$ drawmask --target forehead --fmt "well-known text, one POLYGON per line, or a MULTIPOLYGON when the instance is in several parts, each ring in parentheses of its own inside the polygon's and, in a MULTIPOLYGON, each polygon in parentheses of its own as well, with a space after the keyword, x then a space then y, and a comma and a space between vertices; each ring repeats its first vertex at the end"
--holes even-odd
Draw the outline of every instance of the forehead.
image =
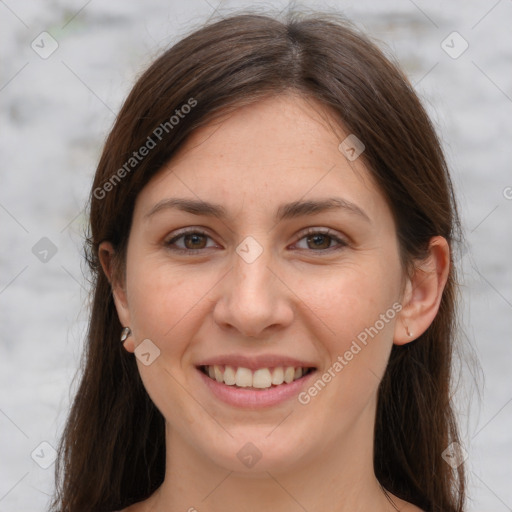
POLYGON ((258 205, 261 211, 272 212, 276 203, 337 195, 356 203, 363 203, 370 215, 379 216, 387 207, 385 201, 360 157, 352 161, 340 150, 340 143, 350 135, 325 107, 313 99, 289 94, 268 98, 243 107, 198 129, 188 138, 175 156, 145 187, 137 201, 146 213, 153 204, 166 197, 177 196, 212 201, 243 210, 251 205, 258 205))

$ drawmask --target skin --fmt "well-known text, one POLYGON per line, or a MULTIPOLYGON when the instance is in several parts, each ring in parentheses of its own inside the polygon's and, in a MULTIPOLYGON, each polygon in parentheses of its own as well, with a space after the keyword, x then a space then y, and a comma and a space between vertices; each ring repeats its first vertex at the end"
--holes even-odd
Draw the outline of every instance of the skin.
MULTIPOLYGON (((133 334, 123 344, 130 353, 145 339, 150 339, 161 353, 148 367, 136 359, 145 387, 166 420, 167 471, 164 483, 150 498, 127 509, 131 511, 259 511, 270 507, 274 511, 415 511, 419 509, 391 495, 395 507, 389 502, 374 475, 372 458, 377 389, 393 344, 406 344, 423 333, 435 317, 448 274, 449 250, 443 237, 432 238, 429 258, 419 263, 413 276, 407 276, 400 263, 395 224, 389 208, 360 157, 351 163, 337 147, 348 134, 338 127, 336 133, 326 125, 324 108, 313 100, 289 94, 258 101, 194 132, 173 160, 150 181, 137 197, 128 246, 125 282, 111 282, 121 325, 130 326, 133 334), (216 400, 202 381, 195 364, 206 358, 225 353, 289 355, 313 363, 320 375, 348 350, 357 335, 373 324, 397 302, 403 309, 305 406, 295 398, 262 410, 243 410, 216 400), (273 215, 281 204, 301 200, 319 200, 337 196, 358 206, 368 218, 347 209, 331 210, 276 222, 273 215), (160 200, 180 197, 218 203, 228 211, 225 220, 167 208, 145 217, 160 200), (234 251, 246 236, 252 236, 262 248, 261 256, 249 264, 234 251), (249 441, 261 452, 261 459, 251 468, 244 467, 236 453, 249 441), (178 229, 200 227, 209 236, 174 240, 174 246, 165 243, 179 235, 178 229), (342 243, 325 236, 316 238, 305 233, 307 228, 329 229, 342 243), (171 249, 198 247, 195 252, 184 254, 171 249)), ((106 241, 100 247, 100 255, 106 275, 112 278, 112 246, 106 241)))

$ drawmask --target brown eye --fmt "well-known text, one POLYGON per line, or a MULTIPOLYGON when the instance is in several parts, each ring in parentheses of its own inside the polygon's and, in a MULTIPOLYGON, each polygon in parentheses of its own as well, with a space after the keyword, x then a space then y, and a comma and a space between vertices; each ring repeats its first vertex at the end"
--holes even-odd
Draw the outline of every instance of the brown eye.
POLYGON ((328 235, 322 234, 315 234, 307 237, 307 243, 309 248, 314 249, 326 249, 330 247, 333 238, 328 235))
POLYGON ((193 250, 194 249, 201 249, 206 247, 207 239, 205 235, 197 233, 188 234, 183 236, 185 248, 193 250))
POLYGON ((321 253, 322 251, 326 252, 332 250, 341 249, 347 246, 347 242, 329 230, 323 229, 311 228, 295 244, 300 250, 310 250, 321 253))
POLYGON ((174 251, 184 253, 194 253, 194 251, 200 251, 214 247, 215 247, 215 244, 209 235, 200 231, 194 230, 190 230, 180 234, 165 242, 165 246, 174 251))

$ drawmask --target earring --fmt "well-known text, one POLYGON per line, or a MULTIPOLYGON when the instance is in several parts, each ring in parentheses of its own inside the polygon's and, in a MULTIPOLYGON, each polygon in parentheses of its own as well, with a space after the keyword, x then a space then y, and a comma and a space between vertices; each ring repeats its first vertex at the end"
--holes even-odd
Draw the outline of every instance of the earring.
POLYGON ((128 327, 124 327, 126 328, 123 328, 120 339, 122 343, 123 342, 127 340, 126 339, 131 335, 131 329, 128 327))
POLYGON ((411 337, 413 336, 409 329, 408 325, 406 325, 406 331, 408 336, 411 337))

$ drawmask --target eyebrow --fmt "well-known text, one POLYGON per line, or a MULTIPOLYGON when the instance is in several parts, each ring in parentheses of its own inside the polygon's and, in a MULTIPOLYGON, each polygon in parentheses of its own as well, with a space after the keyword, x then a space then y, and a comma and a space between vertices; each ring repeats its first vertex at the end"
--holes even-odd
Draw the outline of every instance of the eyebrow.
MULTIPOLYGON (((369 222, 371 221, 368 215, 357 205, 345 199, 336 197, 319 200, 296 201, 279 206, 275 215, 275 221, 287 220, 303 216, 316 214, 328 211, 339 210, 343 210, 349 213, 359 216, 369 222)), ((227 211, 222 205, 205 201, 185 198, 168 198, 158 202, 143 218, 148 219, 159 212, 170 209, 176 209, 196 215, 214 217, 222 220, 228 218, 227 211)))

